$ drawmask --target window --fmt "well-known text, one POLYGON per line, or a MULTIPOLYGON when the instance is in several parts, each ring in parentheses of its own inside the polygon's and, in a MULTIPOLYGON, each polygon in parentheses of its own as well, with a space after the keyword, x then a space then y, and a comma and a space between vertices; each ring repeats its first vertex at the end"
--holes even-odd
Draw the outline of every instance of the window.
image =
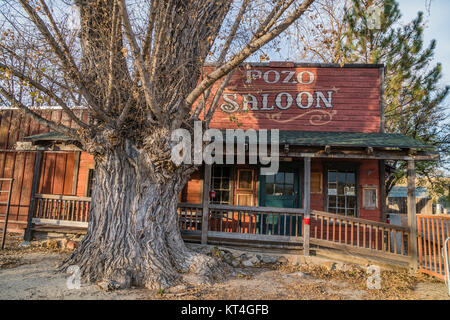
POLYGON ((253 190, 253 172, 255 172, 251 169, 239 169, 238 172, 238 178, 237 189, 240 190, 246 190, 250 191, 253 190))
POLYGON ((88 178, 86 190, 86 197, 91 197, 92 195, 93 186, 95 181, 95 172, 93 169, 89 169, 88 172, 88 178))
POLYGON ((231 179, 232 168, 224 166, 212 166, 212 189, 216 192, 215 198, 211 199, 211 203, 220 204, 232 204, 231 179))
POLYGON ((363 208, 368 209, 377 209, 378 205, 377 196, 377 188, 375 187, 370 187, 368 188, 363 188, 363 208))
POLYGON ((266 190, 266 195, 281 196, 292 196, 294 193, 294 172, 279 172, 275 175, 266 175, 266 182, 265 186, 266 190))
POLYGON ((328 170, 327 193, 327 211, 333 213, 341 214, 347 216, 356 216, 357 209, 356 178, 356 174, 354 170, 328 170))

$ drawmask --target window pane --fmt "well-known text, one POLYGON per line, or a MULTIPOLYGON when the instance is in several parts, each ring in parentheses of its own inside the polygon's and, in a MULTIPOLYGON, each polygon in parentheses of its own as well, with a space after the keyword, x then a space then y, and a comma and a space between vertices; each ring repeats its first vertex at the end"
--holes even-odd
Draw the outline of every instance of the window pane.
POLYGON ((285 187, 284 194, 288 196, 293 195, 294 193, 294 189, 292 184, 286 184, 285 187))
POLYGON ((272 195, 274 190, 274 184, 272 183, 266 183, 266 195, 272 195))
POLYGON ((348 172, 346 175, 346 182, 349 184, 355 184, 355 173, 351 172, 348 172))
POLYGON ((266 178, 266 183, 274 183, 274 175, 267 175, 266 178))
POLYGON ((276 183, 284 183, 284 173, 282 172, 278 172, 276 175, 276 183))
POLYGON ((222 203, 228 203, 229 201, 229 192, 227 191, 222 191, 222 203))
POLYGON ((250 189, 252 186, 253 171, 249 170, 239 170, 239 178, 238 187, 242 189, 250 189))
POLYGON ((290 172, 286 173, 285 174, 285 183, 288 184, 293 184, 294 182, 294 173, 290 172))
POLYGON ((347 216, 355 216, 355 210, 353 209, 347 209, 347 216))
POLYGON ((214 178, 213 181, 213 189, 217 189, 216 190, 220 189, 221 183, 221 182, 220 178, 214 178))
POLYGON ((329 171, 328 174, 328 182, 336 182, 336 171, 329 171))
POLYGON ((344 172, 338 172, 337 177, 338 175, 338 183, 341 184, 345 183, 346 181, 346 173, 344 172))
POLYGON ((352 196, 348 196, 347 199, 347 208, 355 208, 356 206, 356 197, 352 196))
POLYGON ((284 192, 283 187, 285 185, 281 184, 275 184, 275 195, 283 195, 283 190, 284 192))
POLYGON ((345 196, 339 196, 338 199, 338 203, 337 207, 341 208, 345 208, 345 196))
POLYGON ((230 167, 222 167, 222 176, 226 176, 229 177, 230 175, 230 167))
POLYGON ((336 197, 334 196, 329 196, 328 199, 328 206, 331 207, 336 207, 336 197))
POLYGON ((224 189, 229 189, 229 179, 225 177, 222 180, 222 184, 221 188, 224 189))
POLYGON ((344 184, 338 184, 338 191, 337 191, 339 195, 344 195, 345 193, 344 184))

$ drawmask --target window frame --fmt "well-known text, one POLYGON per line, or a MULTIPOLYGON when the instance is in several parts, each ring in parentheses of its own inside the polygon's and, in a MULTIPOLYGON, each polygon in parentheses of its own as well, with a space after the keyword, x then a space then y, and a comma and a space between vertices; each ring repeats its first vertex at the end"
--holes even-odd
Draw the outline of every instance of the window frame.
POLYGON ((360 216, 360 169, 361 163, 357 162, 335 162, 331 163, 323 163, 323 195, 324 211, 328 212, 328 170, 337 170, 348 171, 353 170, 355 173, 355 186, 356 206, 354 218, 359 218, 360 216))
POLYGON ((378 194, 378 187, 376 186, 363 186, 362 191, 362 205, 363 209, 370 210, 377 210, 378 208, 379 197, 378 194), (375 206, 366 206, 365 201, 365 192, 369 190, 375 190, 375 206))
MULTIPOLYGON (((235 174, 235 169, 233 166, 229 165, 220 165, 214 164, 211 169, 211 173, 210 190, 212 190, 216 191, 216 195, 217 195, 217 191, 224 190, 226 189, 222 189, 216 190, 214 187, 214 169, 221 168, 229 168, 230 172, 229 181, 229 199, 228 203, 219 203, 214 201, 214 199, 210 199, 210 203, 213 204, 221 204, 234 205, 234 192, 235 174)), ((204 175, 203 177, 203 184, 204 182, 204 175)), ((202 189, 203 191, 203 186, 202 189)), ((202 197, 203 199, 203 194, 202 197)))

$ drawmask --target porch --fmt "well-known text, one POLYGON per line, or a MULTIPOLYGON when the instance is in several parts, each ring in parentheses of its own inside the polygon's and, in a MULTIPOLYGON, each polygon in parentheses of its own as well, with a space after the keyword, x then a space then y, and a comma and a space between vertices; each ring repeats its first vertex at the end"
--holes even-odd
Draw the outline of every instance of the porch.
MULTIPOLYGON (((217 175, 213 173, 215 166, 203 165, 199 174, 201 181, 197 185, 197 203, 180 198, 178 209, 179 226, 185 240, 208 243, 295 248, 301 249, 302 254, 309 255, 310 249, 325 248, 342 251, 350 255, 355 254, 379 258, 404 265, 409 265, 414 269, 418 268, 417 227, 415 207, 415 161, 436 159, 440 156, 434 152, 416 150, 429 147, 407 137, 389 134, 286 132, 280 138, 280 159, 282 164, 277 175, 264 177, 258 173, 259 165, 247 171, 249 180, 238 180, 245 172, 234 165, 236 192, 228 194, 235 200, 227 204, 211 197, 217 175), (384 182, 385 160, 405 160, 408 164, 408 226, 399 226, 385 223, 384 182), (345 206, 339 205, 339 197, 343 198, 345 206), (346 179, 341 186, 339 180, 341 175, 346 179), (278 174, 284 179, 278 183, 278 174), (314 188, 321 189, 318 194, 314 188)), ((74 196, 37 193, 40 177, 40 165, 38 160, 35 167, 26 238, 31 240, 31 231, 44 228, 82 230, 87 228, 90 198, 74 196)), ((36 145, 42 137, 32 139, 36 145)), ((221 200, 223 188, 217 190, 221 200)))
MULTIPOLYGON (((305 254, 305 247, 344 250, 348 253, 380 258, 406 265, 410 262, 412 253, 410 245, 411 233, 409 228, 374 221, 328 213, 314 210, 310 211, 309 222, 305 216, 305 209, 261 207, 250 207, 209 204, 207 217, 203 215, 203 209, 201 204, 178 203, 178 218, 181 234, 186 241, 203 242, 223 244, 287 248, 301 248, 305 254)), ((84 234, 87 228, 90 198, 37 194, 35 198, 36 205, 32 220, 32 232, 59 232, 84 234)))

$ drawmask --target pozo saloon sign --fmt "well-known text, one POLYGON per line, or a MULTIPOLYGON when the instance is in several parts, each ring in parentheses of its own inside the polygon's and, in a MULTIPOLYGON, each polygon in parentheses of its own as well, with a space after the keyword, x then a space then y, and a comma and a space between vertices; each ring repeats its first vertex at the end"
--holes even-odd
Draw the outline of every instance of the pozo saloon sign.
MULTIPOLYGON (((253 69, 246 71, 246 77, 245 84, 250 88, 261 93, 251 93, 240 94, 241 98, 240 100, 237 93, 224 93, 222 96, 224 103, 220 105, 220 109, 227 113, 233 113, 240 110, 245 111, 256 111, 287 110, 292 107, 304 110, 314 108, 324 108, 329 110, 333 108, 333 94, 339 89, 335 88, 324 91, 308 90, 300 91, 296 93, 284 91, 273 93, 268 93, 254 85, 255 80, 260 79, 264 84, 271 85, 280 85, 284 87, 287 85, 293 85, 301 87, 308 86, 312 86, 316 80, 315 74, 311 71, 277 70, 268 70, 264 72, 260 70, 253 69), (242 100, 242 105, 238 102, 242 100)), ((266 91, 271 91, 269 86, 266 91)))

